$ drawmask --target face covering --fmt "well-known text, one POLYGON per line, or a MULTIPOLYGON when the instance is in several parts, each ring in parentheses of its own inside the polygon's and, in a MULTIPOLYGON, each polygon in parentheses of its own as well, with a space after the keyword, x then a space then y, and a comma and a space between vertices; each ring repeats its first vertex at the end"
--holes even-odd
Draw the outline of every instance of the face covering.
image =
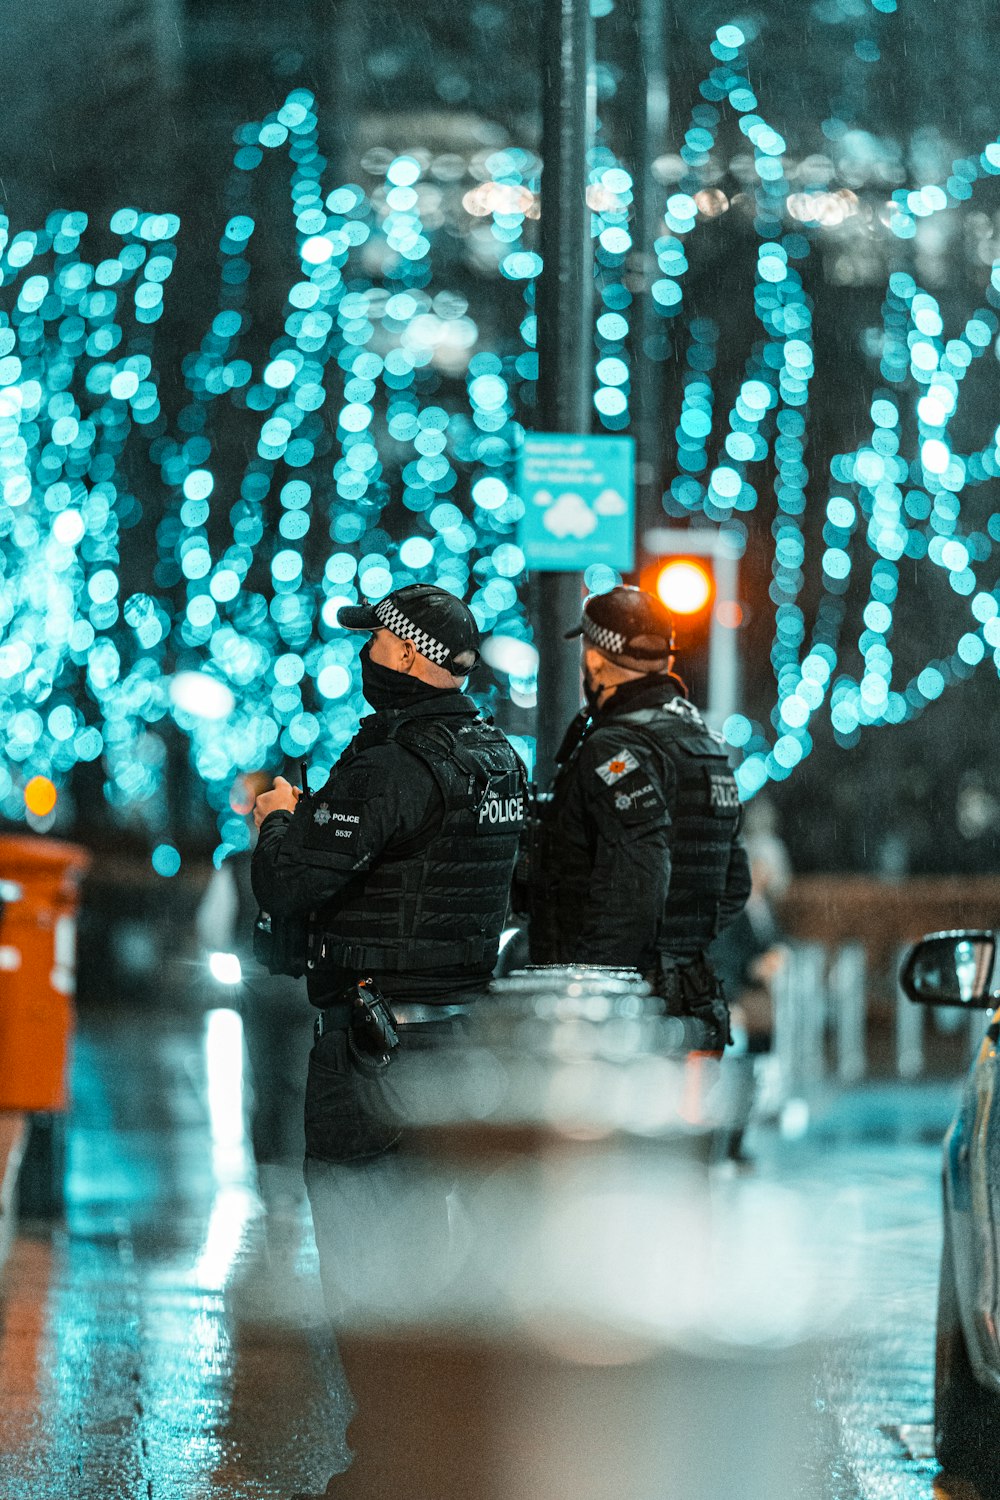
POLYGON ((601 700, 606 690, 606 685, 601 682, 597 673, 585 667, 583 677, 583 689, 585 701, 592 716, 598 712, 601 706, 601 700))
POLYGON ((358 654, 361 664, 363 696, 372 709, 377 712, 401 709, 426 696, 444 691, 406 673, 399 672, 371 660, 371 639, 358 654))
POLYGON ((584 676, 583 688, 585 700, 592 715, 598 711, 601 689, 588 672, 584 676))

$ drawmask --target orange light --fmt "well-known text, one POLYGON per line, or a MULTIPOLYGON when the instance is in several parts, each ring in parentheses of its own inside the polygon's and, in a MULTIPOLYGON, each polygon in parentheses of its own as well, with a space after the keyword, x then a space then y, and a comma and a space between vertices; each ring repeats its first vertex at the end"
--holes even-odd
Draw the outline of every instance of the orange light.
POLYGON ((50 780, 42 776, 34 776, 26 785, 24 791, 24 801, 28 812, 39 818, 47 817, 55 808, 58 796, 56 788, 50 780))
POLYGON ((710 601, 713 590, 712 576, 708 569, 696 561, 686 558, 675 558, 663 565, 657 575, 656 590, 661 600, 672 613, 678 615, 694 615, 703 610, 710 601))
POLYGON ((274 780, 265 770, 244 771, 237 775, 230 790, 229 804, 233 811, 244 816, 249 815, 258 796, 271 789, 274 780))
POLYGON ((240 815, 248 815, 252 810, 255 798, 246 777, 241 774, 236 777, 230 792, 229 803, 232 810, 240 815))
POLYGON ((716 617, 720 625, 727 629, 735 630, 740 628, 743 623, 743 611, 740 605, 734 601, 723 600, 716 606, 716 617))

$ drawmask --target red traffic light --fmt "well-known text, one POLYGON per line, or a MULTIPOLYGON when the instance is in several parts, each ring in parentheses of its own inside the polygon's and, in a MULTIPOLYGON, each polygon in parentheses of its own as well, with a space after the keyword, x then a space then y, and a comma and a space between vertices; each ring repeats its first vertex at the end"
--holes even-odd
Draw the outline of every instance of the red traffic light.
POLYGON ((662 563, 657 569, 655 579, 655 590, 665 606, 676 616, 691 617, 699 614, 708 608, 713 598, 715 590, 714 576, 710 566, 698 558, 686 556, 676 556, 662 563))

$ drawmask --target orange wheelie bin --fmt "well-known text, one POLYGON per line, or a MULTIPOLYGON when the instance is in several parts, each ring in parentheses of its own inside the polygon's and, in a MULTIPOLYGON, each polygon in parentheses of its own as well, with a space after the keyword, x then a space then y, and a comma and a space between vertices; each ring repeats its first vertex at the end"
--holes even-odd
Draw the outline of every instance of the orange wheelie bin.
POLYGON ((0 898, 4 901, 0 918, 0 1112, 7 1118, 27 1114, 31 1128, 28 1149, 21 1171, 22 1205, 28 1176, 35 1176, 34 1194, 41 1212, 57 1210, 61 1203, 61 1174, 53 1157, 59 1154, 62 1119, 68 1104, 69 1053, 74 1024, 75 938, 80 881, 89 864, 89 854, 78 846, 31 835, 0 835, 0 898))

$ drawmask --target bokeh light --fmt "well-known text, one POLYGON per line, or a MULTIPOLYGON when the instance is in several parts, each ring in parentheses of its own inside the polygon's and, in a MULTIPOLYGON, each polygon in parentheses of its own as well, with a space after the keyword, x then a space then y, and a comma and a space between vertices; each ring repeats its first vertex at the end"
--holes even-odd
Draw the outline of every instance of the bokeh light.
POLYGON ((162 843, 154 848, 151 857, 151 864, 156 873, 164 877, 173 877, 180 871, 182 861, 180 853, 173 845, 162 843))
MULTIPOLYGON (((453 214, 423 146, 367 153, 357 182, 330 182, 313 94, 296 88, 272 115, 236 129, 231 176, 221 186, 218 296, 199 344, 180 361, 183 402, 166 412, 156 342, 173 286, 179 218, 125 204, 110 219, 111 244, 89 258, 86 215, 56 209, 40 227, 15 231, 0 218, 0 516, 5 587, 0 598, 0 812, 12 819, 29 815, 28 788, 41 779, 57 791, 79 763, 100 763, 110 812, 163 834, 169 739, 179 731, 218 823, 220 850, 248 847, 249 829, 229 798, 237 774, 307 757, 317 785, 351 737, 362 709, 357 638, 337 632, 337 609, 419 579, 466 597, 483 631, 493 676, 481 689, 523 710, 535 704, 537 649, 524 609, 525 559, 517 540, 516 456, 536 403, 539 157, 514 143, 455 156, 453 214), (286 171, 290 205, 287 293, 261 353, 253 346, 246 291, 254 275, 258 173, 286 171), (153 508, 157 556, 143 578, 131 545, 145 506, 153 508), (449 274, 459 244, 486 290, 481 313, 449 274), (501 283, 517 314, 499 333, 489 304, 501 283), (130 476, 141 460, 161 481, 151 498, 130 476), (231 466, 234 425, 249 439, 241 472, 231 466)), ((909 721, 975 670, 1000 666, 1000 591, 984 570, 1000 537, 1000 513, 976 531, 963 516, 963 498, 1000 478, 1000 436, 994 430, 970 448, 963 394, 970 368, 992 355, 999 328, 1000 262, 984 272, 983 302, 949 338, 940 302, 911 269, 892 269, 872 347, 878 382, 858 444, 821 474, 809 448, 816 352, 807 270, 831 239, 858 226, 903 247, 939 215, 973 212, 981 185, 1000 174, 1000 142, 955 163, 943 181, 885 189, 883 217, 866 222, 862 195, 831 166, 822 181, 808 182, 750 84, 754 29, 746 22, 722 24, 708 44, 705 71, 662 202, 653 245, 640 244, 631 174, 600 136, 587 163, 595 280, 593 414, 601 430, 626 432, 634 421, 635 360, 676 361, 682 375, 678 409, 671 416, 677 467, 662 501, 667 517, 718 527, 746 544, 748 513, 771 506, 774 705, 769 727, 735 714, 726 722, 744 798, 789 775, 809 754, 818 713, 846 747, 866 729, 909 721), (725 330, 696 304, 691 271, 703 234, 738 210, 751 226, 754 326, 735 387, 725 385, 739 351, 719 349, 725 330), (952 650, 900 682, 891 644, 900 595, 914 568, 932 571, 962 619, 952 650), (637 252, 650 260, 648 338, 633 270, 637 252), (816 546, 806 525, 807 504, 818 508, 816 546), (846 639, 859 593, 857 639, 846 639)), ((599 565, 586 573, 590 592, 613 588, 619 575, 599 565)), ((153 867, 168 875, 177 849, 158 844, 153 867)), ((844 122, 823 122, 832 141, 844 122)))
POLYGON ((45 818, 55 809, 58 797, 57 789, 47 777, 35 776, 30 779, 24 789, 24 803, 27 810, 37 818, 45 818))

